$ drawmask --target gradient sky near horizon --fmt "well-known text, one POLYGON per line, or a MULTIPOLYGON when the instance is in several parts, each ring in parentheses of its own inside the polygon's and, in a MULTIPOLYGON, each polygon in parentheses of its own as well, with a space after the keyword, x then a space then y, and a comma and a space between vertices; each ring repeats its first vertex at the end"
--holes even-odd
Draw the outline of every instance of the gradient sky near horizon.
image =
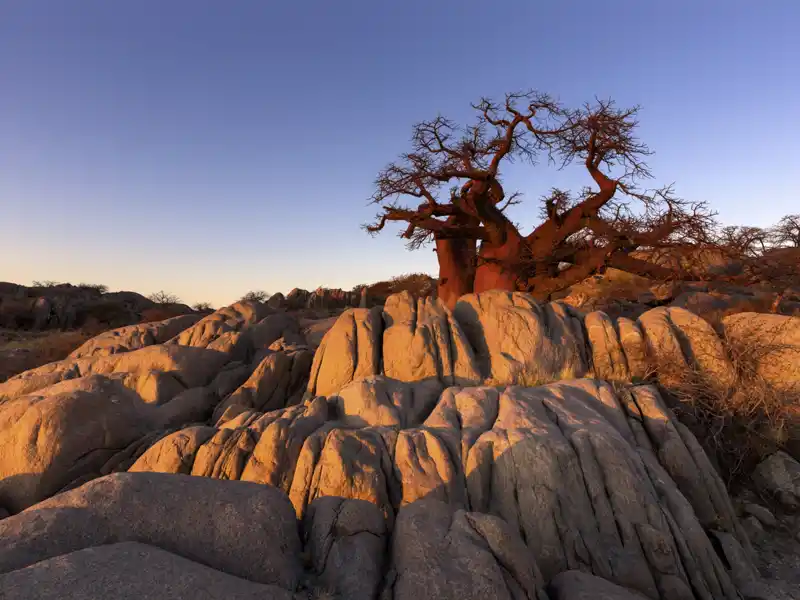
MULTIPOLYGON (((435 254, 429 249, 409 253, 394 229, 372 239, 359 228, 376 213, 368 201, 377 170, 408 148, 412 124, 441 113, 463 122, 471 117, 469 102, 517 89, 537 88, 575 106, 596 96, 642 106, 640 136, 656 153, 649 161, 657 184, 674 182, 679 196, 708 201, 726 223, 768 225, 800 207, 795 181, 800 172, 798 98, 800 94, 800 3, 796 0, 630 0, 538 2, 531 0, 240 0, 232 3, 215 0, 0 0, 0 280, 29 284, 34 280, 105 283, 113 290, 170 291, 189 303, 204 300, 221 307, 253 288, 285 293, 293 287, 343 287, 413 271, 436 272, 435 254)), ((590 182, 580 170, 556 171, 545 164, 538 167, 515 165, 504 172, 505 188, 523 191, 528 204, 514 208, 513 219, 528 226, 536 221, 537 199, 554 185, 576 189, 590 182)))

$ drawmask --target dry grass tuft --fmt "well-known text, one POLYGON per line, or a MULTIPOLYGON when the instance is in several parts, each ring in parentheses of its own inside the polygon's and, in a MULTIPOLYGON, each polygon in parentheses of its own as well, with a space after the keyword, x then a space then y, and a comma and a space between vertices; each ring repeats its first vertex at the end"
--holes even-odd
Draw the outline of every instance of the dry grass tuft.
POLYGON ((733 381, 723 385, 718 378, 695 366, 651 363, 651 374, 657 381, 670 382, 668 386, 660 384, 662 391, 679 419, 691 429, 706 450, 715 460, 728 485, 736 483, 749 474, 758 462, 779 448, 795 454, 800 441, 800 381, 777 381, 775 376, 765 376, 765 366, 800 364, 797 345, 782 342, 783 326, 766 331, 761 329, 739 330, 734 336, 721 330, 721 339, 734 373, 733 381))

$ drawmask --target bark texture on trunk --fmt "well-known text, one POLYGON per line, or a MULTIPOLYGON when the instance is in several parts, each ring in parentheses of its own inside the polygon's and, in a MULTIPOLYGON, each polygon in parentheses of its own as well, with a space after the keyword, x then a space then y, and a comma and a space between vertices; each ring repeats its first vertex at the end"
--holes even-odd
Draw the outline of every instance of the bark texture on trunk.
POLYGON ((474 292, 478 293, 494 289, 509 291, 517 291, 518 283, 518 274, 513 266, 518 261, 524 242, 518 234, 508 232, 503 242, 498 244, 485 240, 478 252, 478 264, 475 275, 474 292))
POLYGON ((437 288, 438 297, 450 310, 454 310, 457 300, 463 295, 472 293, 475 276, 475 269, 476 241, 469 239, 437 239, 436 248, 439 266, 439 276, 437 288))

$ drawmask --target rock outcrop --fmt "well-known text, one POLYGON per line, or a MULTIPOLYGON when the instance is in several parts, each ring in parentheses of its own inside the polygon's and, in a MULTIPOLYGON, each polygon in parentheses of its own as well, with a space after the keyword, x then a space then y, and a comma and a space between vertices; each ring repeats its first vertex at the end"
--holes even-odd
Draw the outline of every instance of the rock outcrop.
POLYGON ((310 295, 310 292, 306 290, 298 288, 294 288, 286 295, 286 307, 291 310, 298 310, 306 307, 307 302, 310 295))
POLYGON ((275 309, 282 309, 286 308, 287 302, 286 297, 281 293, 276 293, 271 296, 266 302, 269 307, 275 309))
POLYGON ((78 598, 101 597, 128 598, 265 598, 286 599, 316 597, 371 599, 383 591, 386 597, 409 600, 421 597, 454 598, 546 598, 536 565, 526 555, 524 543, 499 518, 458 511, 434 500, 403 508, 391 540, 380 512, 367 502, 326 497, 316 501, 307 518, 298 524, 285 497, 269 486, 181 476, 139 473, 110 475, 53 498, 0 523, 0 591, 9 598, 78 598))
POLYGON ((313 309, 341 309, 359 306, 361 297, 360 292, 345 291, 341 289, 319 288, 309 294, 306 304, 306 308, 313 309))
MULTIPOLYGON (((228 586, 232 597, 487 598, 584 599, 595 591, 613 599, 698 600, 738 598, 733 564, 752 570, 752 550, 723 484, 695 437, 668 409, 655 386, 638 384, 656 361, 696 371, 723 385, 732 385, 733 369, 720 340, 706 322, 679 308, 655 308, 634 320, 582 313, 560 302, 538 305, 526 294, 488 293, 463 297, 452 312, 434 299, 395 294, 382 307, 351 309, 321 328, 259 303, 236 303, 195 322, 187 318, 125 330, 90 341, 71 358, 24 373, 0 385, 0 507, 13 515, 0 521, 0 596, 17 597, 38 578, 42 596, 78 597, 97 586, 115 597, 163 596, 170 585, 175 597, 195 597, 201 585, 210 598, 228 586), (138 579, 130 573, 140 567, 151 575, 138 579)), ((796 352, 800 344, 788 333, 781 349, 796 352)), ((726 335, 735 336, 736 324, 725 323, 726 335)))
MULTIPOLYGON (((101 286, 88 286, 64 284, 30 287, 0 282, 0 327, 12 329, 30 329, 37 330, 51 328, 66 330, 90 324, 116 328, 138 323, 146 312, 157 307, 156 303, 135 292, 104 292, 101 286)), ((185 305, 174 304, 168 307, 172 315, 194 314, 193 310, 185 305)))
POLYGON ((297 288, 292 289, 286 297, 280 303, 279 307, 294 310, 310 309, 315 310, 340 310, 358 307, 367 308, 368 299, 365 288, 348 291, 337 288, 326 288, 320 287, 313 291, 309 291, 297 288))
MULTIPOLYGON (((649 310, 635 321, 626 318, 612 319, 600 311, 586 315, 559 301, 540 306, 527 294, 492 291, 462 297, 452 313, 432 298, 415 299, 406 293, 391 296, 382 308, 346 310, 326 335, 316 355, 309 385, 309 393, 323 395, 355 379, 378 373, 376 365, 382 365, 382 374, 404 381, 438 379, 443 385, 477 383, 535 385, 571 378, 589 376, 615 381, 630 381, 646 377, 655 366, 695 371, 719 385, 731 385, 733 368, 717 335, 708 323, 683 309, 661 307, 649 310)), ((800 342, 792 338, 786 346, 787 355, 800 356, 800 342)), ((797 318, 774 316, 792 328, 797 318)))
MULTIPOLYGON (((510 528, 525 544, 546 582, 568 569, 581 569, 652 598, 735 598, 734 588, 705 531, 712 528, 728 532, 746 554, 749 543, 736 518, 722 482, 690 433, 665 408, 654 388, 638 385, 620 396, 608 384, 586 379, 559 382, 536 388, 450 387, 422 411, 413 404, 413 384, 394 383, 379 376, 328 398, 317 397, 308 404, 266 413, 246 411, 201 433, 205 441, 187 443, 189 431, 162 438, 133 464, 132 471, 150 470, 179 472, 270 484, 287 493, 299 518, 305 518, 314 502, 329 497, 368 501, 379 509, 389 532, 403 532, 400 516, 405 507, 434 499, 453 510, 478 513, 480 517, 462 517, 474 528, 488 514, 501 519, 500 531, 510 528), (414 423, 413 414, 426 416, 414 423)), ((416 525, 420 531, 434 529, 433 525, 416 525)), ((401 552, 396 569, 403 571, 401 552)))

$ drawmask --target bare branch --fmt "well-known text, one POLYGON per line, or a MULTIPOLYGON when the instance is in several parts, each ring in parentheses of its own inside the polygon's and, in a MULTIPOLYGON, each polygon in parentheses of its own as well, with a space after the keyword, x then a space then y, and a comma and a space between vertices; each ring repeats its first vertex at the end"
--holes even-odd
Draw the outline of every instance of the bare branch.
POLYGON ((522 192, 513 192, 507 199, 504 204, 498 206, 498 210, 503 212, 511 206, 522 204, 521 203, 522 192))

